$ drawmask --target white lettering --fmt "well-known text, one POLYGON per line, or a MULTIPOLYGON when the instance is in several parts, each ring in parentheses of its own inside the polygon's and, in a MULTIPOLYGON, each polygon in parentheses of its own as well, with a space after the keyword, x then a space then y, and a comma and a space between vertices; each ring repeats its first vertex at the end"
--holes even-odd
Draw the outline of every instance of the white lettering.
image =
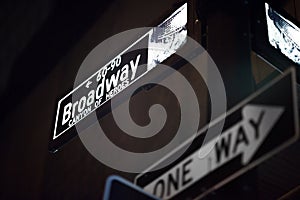
POLYGON ((78 106, 78 112, 82 112, 84 110, 86 103, 86 98, 84 95, 80 100, 78 106))
POLYGON ((62 121, 62 125, 64 125, 67 121, 68 123, 68 121, 71 116, 71 111, 72 103, 68 103, 64 108, 63 117, 62 121))
POLYGON ((117 85, 120 73, 120 70, 118 70, 117 73, 117 75, 113 74, 110 79, 109 81, 107 78, 106 83, 106 92, 109 92, 111 89, 112 84, 114 88, 115 87, 117 86, 117 85))
POLYGON ((104 92, 104 80, 106 79, 103 78, 101 83, 97 86, 96 93, 96 99, 99 99, 103 96, 104 92))
POLYGON ((135 78, 136 73, 140 58, 141 55, 139 54, 136 59, 135 64, 132 59, 130 62, 130 66, 132 71, 131 81, 132 80, 135 78))
POLYGON ((120 81, 124 81, 128 79, 129 69, 128 70, 129 66, 126 64, 121 70, 122 72, 120 76, 120 81))
POLYGON ((93 104, 95 100, 95 92, 96 91, 92 90, 88 93, 87 104, 87 106, 89 106, 93 104))

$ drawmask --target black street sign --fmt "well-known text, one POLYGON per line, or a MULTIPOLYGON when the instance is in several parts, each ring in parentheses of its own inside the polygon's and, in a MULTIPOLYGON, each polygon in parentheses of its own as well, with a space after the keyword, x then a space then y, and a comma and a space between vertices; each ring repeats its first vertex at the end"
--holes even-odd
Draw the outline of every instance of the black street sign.
MULTIPOLYGON (((75 125, 90 117, 92 113, 96 112, 98 118, 110 112, 110 104, 111 99, 120 94, 128 87, 147 74, 160 63, 161 63, 171 56, 187 42, 187 3, 185 3, 175 11, 166 19, 157 26, 150 29, 140 37, 103 66, 95 66, 100 68, 81 83, 70 92, 58 101, 54 122, 53 132, 50 138, 49 147, 50 152, 54 152, 78 133, 75 130, 75 125)), ((82 65, 86 67, 86 70, 93 65, 100 60, 101 54, 95 56, 92 51, 91 56, 86 58, 82 65)), ((123 38, 124 43, 127 43, 127 39, 123 38)), ((95 120, 89 123, 98 123, 95 120)), ((85 128, 91 125, 87 123, 85 128)), ((121 46, 126 44, 119 44, 121 46)))
POLYGON ((141 200, 160 200, 160 199, 152 195, 147 193, 140 188, 135 185, 134 184, 119 176, 113 175, 111 175, 107 180, 106 182, 103 200, 118 200, 122 199, 141 200))
MULTIPOLYGON (((298 139, 298 111, 296 97, 296 86, 295 73, 294 69, 290 69, 280 76, 276 78, 267 85, 256 92, 222 116, 211 123, 200 131, 190 147, 183 156, 170 166, 159 171, 149 172, 159 165, 162 161, 155 164, 143 173, 137 176, 135 180, 136 184, 142 187, 147 191, 163 199, 200 198, 257 165, 269 157, 273 155, 289 145, 298 139), (213 137, 203 145, 204 138, 208 128, 212 128, 218 124, 225 117, 225 125, 221 134, 219 137, 213 137), (198 153, 210 147, 214 146, 204 157, 198 153)), ((179 152, 182 147, 178 147, 174 152, 179 152)), ((174 155, 170 154, 165 160, 174 155)))
MULTIPOLYGON (((146 67, 148 56, 147 49, 139 49, 140 46, 148 46, 148 35, 145 35, 113 59, 106 64, 66 95, 58 101, 58 102, 53 133, 50 139, 49 146, 50 151, 54 152, 78 133, 75 130, 75 125, 79 123, 86 118, 90 117, 91 113, 95 112, 99 115, 105 115, 108 109, 110 100, 147 73, 150 69, 146 67), (139 50, 130 51, 133 47, 139 50), (102 113, 98 114, 99 109, 102 113)), ((90 125, 92 125, 85 123, 86 128, 90 125)))
MULTIPOLYGON (((54 129, 53 140, 55 140, 90 114, 97 109, 103 106, 108 101, 121 92, 131 84, 149 71, 146 66, 147 60, 147 50, 141 50, 139 51, 133 51, 129 53, 120 54, 106 65, 87 79, 59 101, 57 109, 54 129)), ((142 45, 139 43, 144 43, 145 47, 148 41, 148 37, 146 37, 134 45, 142 45)))

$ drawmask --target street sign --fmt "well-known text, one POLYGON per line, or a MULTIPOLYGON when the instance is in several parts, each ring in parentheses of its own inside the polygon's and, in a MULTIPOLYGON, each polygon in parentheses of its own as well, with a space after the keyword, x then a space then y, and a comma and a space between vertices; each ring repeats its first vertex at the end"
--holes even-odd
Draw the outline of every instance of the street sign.
POLYGON ((300 28, 287 19, 286 19, 274 10, 270 6, 269 4, 265 3, 266 15, 267 22, 268 34, 269 43, 275 48, 280 50, 282 54, 283 54, 295 63, 300 65, 300 28))
MULTIPOLYGON (((65 143, 76 135, 75 126, 94 112, 102 109, 106 111, 111 99, 122 92, 128 87, 151 71, 151 70, 171 56, 186 43, 188 34, 187 28, 188 18, 188 4, 186 2, 176 10, 162 22, 145 33, 120 53, 115 55, 113 59, 108 62, 103 66, 100 66, 98 70, 82 82, 70 92, 59 100, 57 106, 54 128, 49 144, 49 151, 54 152, 65 143)), ((89 68, 83 64, 88 63, 89 56, 88 55, 82 65, 89 68)), ((92 124, 86 124, 86 128, 92 124)), ((95 63, 94 59, 91 63, 95 63)), ((91 122, 96 124, 96 121, 91 122)), ((96 55, 100 57, 103 55, 96 55)))
POLYGON ((267 85, 230 110, 226 115, 221 116, 199 132, 191 147, 187 150, 183 156, 170 166, 162 170, 151 172, 150 171, 182 149, 182 145, 163 160, 156 163, 143 173, 137 176, 135 180, 136 184, 144 188, 144 190, 164 199, 200 198, 257 165, 266 159, 289 145, 298 138, 298 111, 296 97, 296 86, 295 73, 294 69, 289 69, 282 75, 276 78, 267 85), (225 117, 225 125, 220 136, 214 137, 204 144, 202 144, 208 128, 213 128, 225 117), (203 157, 201 153, 208 152, 203 157), (209 148, 213 146, 211 150, 209 148))
POLYGON ((118 176, 114 175, 112 175, 107 179, 105 189, 103 200, 121 200, 119 199, 127 200, 125 199, 132 200, 159 200, 159 198, 147 193, 132 183, 118 176))
POLYGON ((300 43, 300 25, 298 21, 292 16, 283 9, 279 2, 271 1, 255 1, 251 7, 251 36, 252 34, 251 41, 252 41, 251 48, 257 55, 265 60, 269 63, 271 63, 273 68, 282 72, 284 71, 292 65, 296 65, 296 73, 297 81, 300 81, 300 73, 299 69, 300 65, 300 53, 299 49, 300 43))

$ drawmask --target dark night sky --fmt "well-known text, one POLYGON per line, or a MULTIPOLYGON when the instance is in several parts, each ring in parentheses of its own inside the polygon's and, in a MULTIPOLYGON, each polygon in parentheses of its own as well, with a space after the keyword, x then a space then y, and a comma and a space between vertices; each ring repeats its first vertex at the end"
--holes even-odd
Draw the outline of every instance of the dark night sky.
MULTIPOLYGON (((102 12, 108 5, 110 1, 106 0, 70 1, 71 0, 61 1, 44 0, 40 1, 36 0, 31 2, 17 1, 2 1, 0 4, 0 67, 0 91, 1 103, 8 105, 13 105, 21 101, 51 70, 59 61, 76 43, 90 27, 96 19, 100 17, 102 12)), ((1 113, 7 113, 10 106, 6 106, 1 113)), ((2 119, 6 115, 0 115, 2 119)))

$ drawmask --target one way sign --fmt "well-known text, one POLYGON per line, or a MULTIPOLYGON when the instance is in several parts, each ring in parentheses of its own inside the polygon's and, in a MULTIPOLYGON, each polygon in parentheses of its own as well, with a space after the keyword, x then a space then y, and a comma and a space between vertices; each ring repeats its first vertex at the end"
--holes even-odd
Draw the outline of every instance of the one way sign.
MULTIPOLYGON (((290 70, 283 75, 275 79, 271 83, 254 94, 237 106, 228 112, 225 121, 225 126, 222 133, 219 137, 214 137, 206 143, 202 144, 208 128, 212 128, 219 123, 221 119, 224 119, 225 115, 211 123, 209 126, 201 130, 199 134, 185 154, 172 165, 162 170, 148 173, 144 173, 136 177, 136 183, 141 186, 147 191, 163 199, 177 199, 203 197, 212 190, 222 185, 253 167, 280 150, 295 141, 298 137, 298 114, 297 110, 294 71, 290 70), (208 153, 203 157, 201 152, 206 152, 207 149, 208 153), (209 149, 213 146, 215 148, 209 149)), ((161 162, 154 164, 151 168, 157 167, 161 162)), ((180 147, 177 151, 179 153, 180 147)))
POLYGON ((243 120, 232 127, 222 134, 220 138, 215 138, 201 148, 206 148, 214 144, 215 148, 206 156, 202 160, 198 151, 189 156, 158 179, 152 182, 144 188, 146 191, 150 191, 164 198, 168 198, 178 193, 182 190, 188 187, 208 174, 212 172, 236 157, 240 155, 242 156, 242 162, 245 166, 257 150, 281 115, 284 110, 282 107, 272 107, 252 105, 248 105, 243 108, 243 120), (174 177, 180 176, 180 169, 186 172, 183 177, 184 183, 179 191, 177 188, 181 183, 175 183, 173 188, 170 186, 165 192, 164 183, 168 182, 170 175, 174 177))

